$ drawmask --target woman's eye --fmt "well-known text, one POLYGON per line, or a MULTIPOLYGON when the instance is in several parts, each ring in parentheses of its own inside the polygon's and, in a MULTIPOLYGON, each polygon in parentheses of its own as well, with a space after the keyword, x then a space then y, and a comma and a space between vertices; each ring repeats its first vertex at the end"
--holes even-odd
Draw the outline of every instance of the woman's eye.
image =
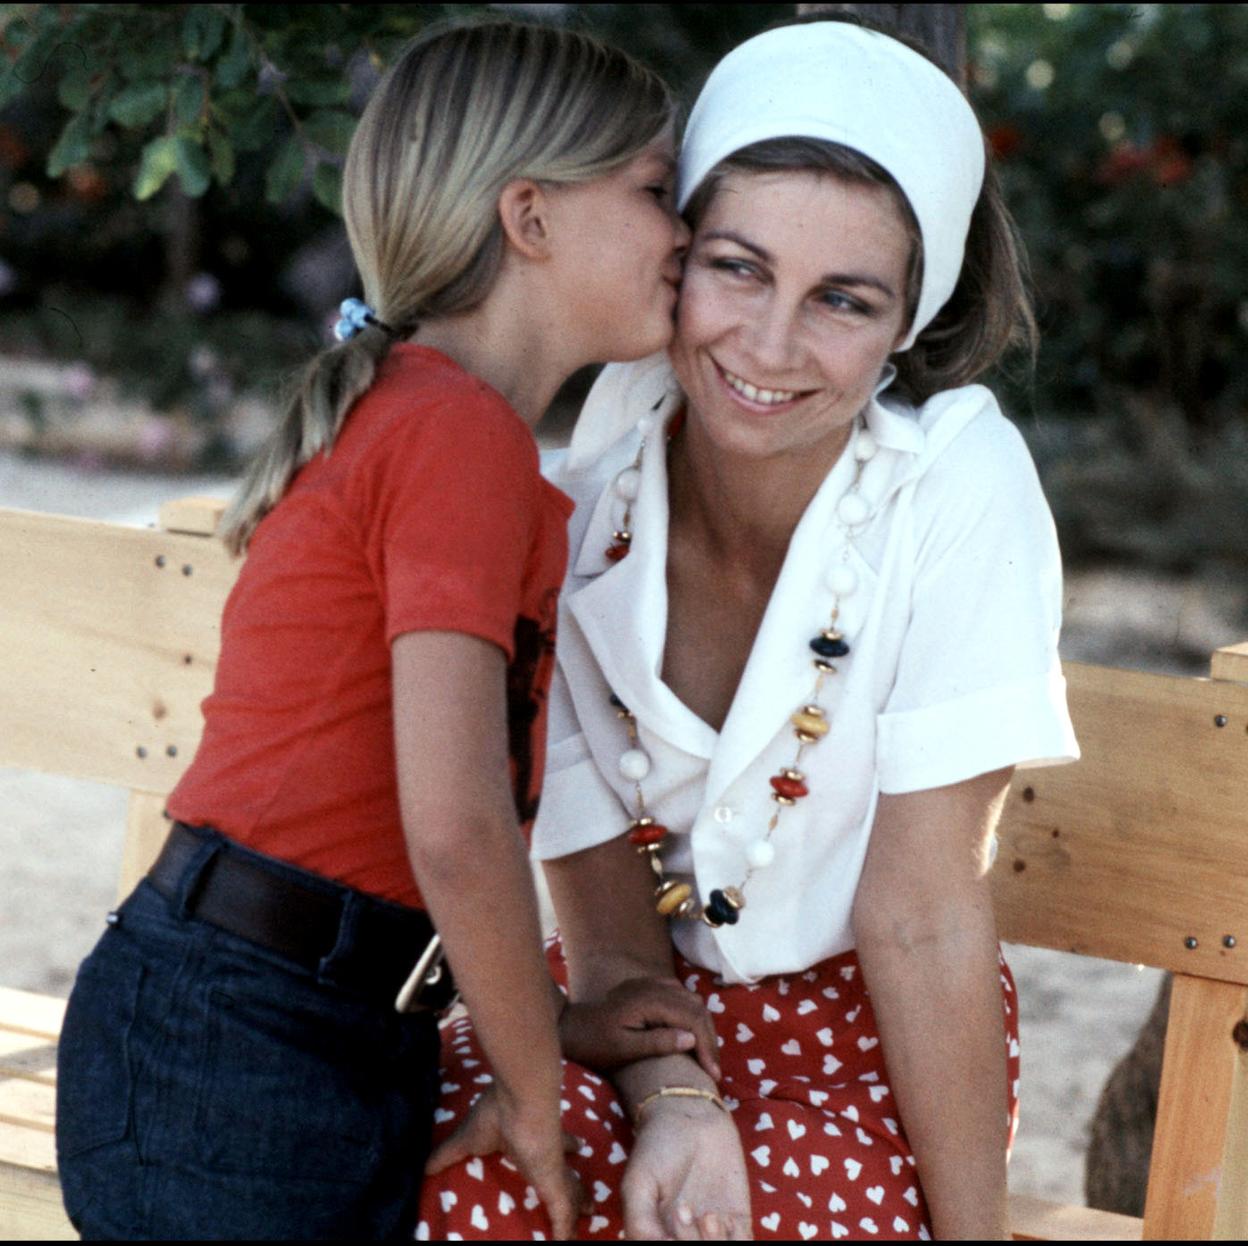
POLYGON ((847 311, 864 313, 868 310, 858 301, 838 291, 833 290, 824 292, 820 297, 822 303, 833 311, 847 311))
POLYGON ((657 184, 646 187, 647 191, 655 197, 659 202, 666 202, 671 193, 670 187, 664 184, 657 184))
POLYGON ((754 272, 753 266, 746 261, 732 258, 715 258, 710 261, 711 267, 718 270, 741 276, 751 276, 754 272))

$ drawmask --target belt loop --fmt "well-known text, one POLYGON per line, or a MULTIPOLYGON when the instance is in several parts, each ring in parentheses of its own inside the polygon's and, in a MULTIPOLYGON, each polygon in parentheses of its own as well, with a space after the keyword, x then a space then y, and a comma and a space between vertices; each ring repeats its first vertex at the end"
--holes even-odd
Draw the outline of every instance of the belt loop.
POLYGON ((214 833, 203 837, 201 842, 183 871, 170 902, 174 915, 181 920, 186 920, 193 916, 192 905, 209 867, 223 847, 222 837, 214 833))
POLYGON ((318 965, 317 974, 318 981, 335 983, 334 969, 339 960, 349 960, 356 939, 362 907, 360 896, 353 891, 345 891, 338 931, 334 946, 326 956, 322 958, 318 965))

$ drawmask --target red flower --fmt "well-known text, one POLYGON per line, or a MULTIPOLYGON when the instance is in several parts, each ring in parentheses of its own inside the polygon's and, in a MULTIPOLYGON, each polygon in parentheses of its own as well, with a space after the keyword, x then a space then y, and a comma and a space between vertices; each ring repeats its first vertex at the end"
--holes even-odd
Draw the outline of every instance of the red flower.
POLYGON ((1187 180, 1191 176, 1193 169, 1193 161, 1173 136, 1163 135, 1156 140, 1152 149, 1151 174, 1157 185, 1164 187, 1172 186, 1187 180))
POLYGON ((992 127, 987 134, 989 145, 994 157, 999 160, 1005 160, 1016 154, 1023 144, 1023 136, 1017 127, 1007 123, 992 127))

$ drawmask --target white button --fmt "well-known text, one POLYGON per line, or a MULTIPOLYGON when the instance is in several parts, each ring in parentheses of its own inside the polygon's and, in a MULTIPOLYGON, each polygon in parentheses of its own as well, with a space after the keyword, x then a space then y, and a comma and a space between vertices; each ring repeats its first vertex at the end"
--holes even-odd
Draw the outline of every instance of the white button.
POLYGON ((726 805, 721 805, 715 808, 713 815, 715 820, 721 824, 726 824, 732 820, 734 816, 734 812, 732 808, 726 805))

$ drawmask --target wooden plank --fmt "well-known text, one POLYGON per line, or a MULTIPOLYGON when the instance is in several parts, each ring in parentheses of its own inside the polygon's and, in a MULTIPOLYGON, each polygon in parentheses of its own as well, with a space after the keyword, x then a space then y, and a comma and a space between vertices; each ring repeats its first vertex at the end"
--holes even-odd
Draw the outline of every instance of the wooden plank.
POLYGON ((1176 975, 1173 987, 1144 1220, 1144 1236, 1151 1240, 1198 1239, 1243 1239, 1248 1232, 1248 1170, 1243 1163, 1243 1132, 1248 1126, 1248 1054, 1235 1039, 1248 1008, 1248 992, 1242 986, 1176 975))
POLYGON ((168 834, 170 823, 164 812, 165 795, 136 791, 130 793, 118 891, 118 903, 127 897, 154 862, 168 834))
POLYGON ((55 1044, 58 1040, 63 1021, 66 1004, 65 1000, 19 989, 0 987, 0 1029, 44 1040, 55 1044))
POLYGON ((1223 647, 1214 652, 1211 661, 1211 675, 1213 679, 1248 682, 1248 641, 1239 644, 1223 647))
POLYGON ((25 1168, 33 1172, 55 1175, 57 1170, 55 1141, 54 1134, 45 1130, 10 1124, 0 1125, 0 1171, 7 1166, 25 1168))
POLYGON ((1009 1218, 1012 1237, 1016 1240, 1038 1240, 1084 1242, 1115 1241, 1141 1241, 1143 1221, 1139 1218, 1078 1206, 1057 1203, 1011 1192, 1009 1196, 1009 1218))
POLYGON ((1069 703, 1084 757, 1073 765, 1017 772, 1000 829, 1001 844, 992 880, 1000 934, 1003 939, 1248 984, 1248 689, 1247 685, 1067 664, 1069 703))
POLYGON ((0 1122, 43 1131, 52 1134, 55 1127, 55 1086, 41 1083, 24 1078, 0 1078, 0 1122))
POLYGON ((227 506, 227 502, 216 498, 193 496, 164 503, 159 510, 159 526, 163 531, 208 536, 215 536, 227 506))
POLYGON ((78 1237, 64 1212, 59 1183, 54 1172, 37 1171, 23 1166, 11 1166, 0 1160, 0 1239, 15 1241, 74 1240, 78 1237))
POLYGON ((0 764, 87 778, 151 792, 169 792, 194 753, 203 727, 199 704, 211 688, 218 651, 221 608, 240 566, 216 540, 11 510, 0 510, 0 599, 6 604, 0 618, 0 764))

